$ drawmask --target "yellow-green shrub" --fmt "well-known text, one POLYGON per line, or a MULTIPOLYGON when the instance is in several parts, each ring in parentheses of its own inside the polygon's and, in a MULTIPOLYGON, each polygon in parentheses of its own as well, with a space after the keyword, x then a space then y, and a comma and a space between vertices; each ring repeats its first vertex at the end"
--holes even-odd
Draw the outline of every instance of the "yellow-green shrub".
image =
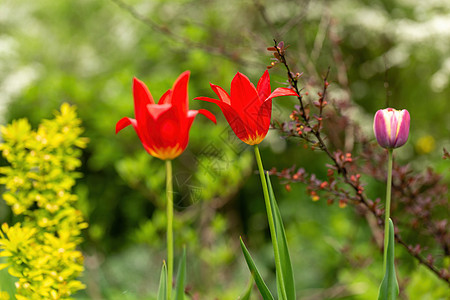
POLYGON ((26 119, 17 120, 0 129, 4 141, 0 146, 3 156, 11 166, 0 167, 0 174, 5 175, 0 178, 0 183, 5 185, 6 191, 3 195, 3 199, 11 207, 12 211, 21 221, 11 226, 3 223, 0 233, 0 256, 6 258, 6 263, 0 265, 0 269, 8 267, 9 274, 18 278, 16 285, 16 299, 66 299, 76 291, 85 288, 77 279, 83 270, 83 255, 76 248, 81 242, 80 232, 88 226, 81 213, 76 207, 77 196, 70 192, 80 174, 74 171, 80 164, 81 149, 86 146, 87 138, 80 137, 82 130, 74 107, 64 103, 53 120, 44 120, 35 132, 26 119))

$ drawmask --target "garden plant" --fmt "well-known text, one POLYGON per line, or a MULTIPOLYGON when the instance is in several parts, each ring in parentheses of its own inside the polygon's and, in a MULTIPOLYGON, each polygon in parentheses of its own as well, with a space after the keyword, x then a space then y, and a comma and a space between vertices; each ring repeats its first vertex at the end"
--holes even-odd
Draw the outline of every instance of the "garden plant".
POLYGON ((374 4, 351 1, 264 1, 220 3, 216 1, 82 1, 71 3, 38 0, 35 4, 0 2, 0 26, 4 23, 5 33, 0 32, 0 89, 0 153, 0 300, 79 299, 233 300, 360 299, 447 299, 450 292, 449 169, 449 133, 448 112, 450 31, 447 4, 381 0, 374 4), (44 45, 42 36, 54 37, 44 45))

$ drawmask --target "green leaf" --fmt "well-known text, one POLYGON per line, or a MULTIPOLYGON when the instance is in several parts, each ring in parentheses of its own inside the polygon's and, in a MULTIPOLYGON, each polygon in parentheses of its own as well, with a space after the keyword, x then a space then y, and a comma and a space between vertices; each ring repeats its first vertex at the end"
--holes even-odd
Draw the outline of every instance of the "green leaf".
POLYGON ((267 287, 267 286, 261 276, 250 254, 245 246, 244 241, 243 243, 242 238, 240 238, 240 242, 241 246, 245 259, 254 279, 260 293, 264 300, 274 300, 274 299, 271 293, 267 287))
POLYGON ((167 300, 167 271, 165 262, 164 260, 163 265, 161 272, 159 287, 158 291, 157 300, 167 300))
MULTIPOLYGON (((268 172, 265 173, 269 192, 269 196, 273 212, 273 217, 274 221, 277 240, 282 271, 284 284, 287 297, 287 300, 295 300, 296 298, 295 284, 293 270, 290 257, 285 231, 282 220, 281 214, 278 207, 273 191, 270 179, 268 172)), ((278 279, 277 282, 278 285, 278 279)))
POLYGON ((177 276, 176 285, 176 289, 175 300, 184 300, 185 281, 186 277, 186 249, 184 246, 182 257, 179 263, 177 276))
POLYGON ((250 300, 251 293, 253 285, 253 277, 250 277, 250 279, 245 292, 243 295, 238 298, 238 300, 250 300))
POLYGON ((395 258, 394 249, 394 242, 395 244, 394 235, 394 227, 393 223, 391 219, 389 219, 389 239, 387 249, 387 254, 386 269, 384 277, 382 282, 380 286, 378 300, 396 300, 399 293, 399 288, 396 276, 394 258, 395 258))

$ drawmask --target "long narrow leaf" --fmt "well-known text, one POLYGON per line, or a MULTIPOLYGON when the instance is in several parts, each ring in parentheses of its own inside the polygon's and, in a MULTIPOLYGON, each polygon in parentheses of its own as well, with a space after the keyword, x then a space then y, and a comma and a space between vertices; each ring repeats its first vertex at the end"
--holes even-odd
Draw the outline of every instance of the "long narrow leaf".
POLYGON ((160 277, 159 287, 158 291, 157 300, 166 300, 167 298, 167 271, 165 262, 163 262, 163 264, 160 277))
POLYGON ((274 299, 270 291, 261 276, 253 260, 244 243, 240 237, 240 242, 243 253, 248 266, 252 274, 259 291, 264 300, 274 300, 274 299))
POLYGON ((251 293, 253 286, 253 275, 250 279, 248 284, 246 290, 243 295, 238 298, 238 300, 250 300, 251 293))
POLYGON ((394 228, 393 223, 391 219, 389 219, 389 239, 387 249, 387 254, 386 269, 384 277, 380 287, 379 293, 378 300, 396 300, 399 293, 399 288, 396 276, 394 258, 395 258, 394 243, 394 228))
POLYGON ((176 285, 176 291, 175 300, 184 300, 185 281, 186 279, 186 248, 183 248, 183 252, 182 257, 179 263, 177 276, 176 285))
POLYGON ((282 220, 281 214, 278 207, 273 191, 270 179, 268 172, 266 172, 266 178, 269 192, 269 196, 271 204, 273 211, 273 216, 280 258, 284 284, 288 300, 295 300, 296 298, 295 284, 293 271, 289 251, 284 226, 282 220))

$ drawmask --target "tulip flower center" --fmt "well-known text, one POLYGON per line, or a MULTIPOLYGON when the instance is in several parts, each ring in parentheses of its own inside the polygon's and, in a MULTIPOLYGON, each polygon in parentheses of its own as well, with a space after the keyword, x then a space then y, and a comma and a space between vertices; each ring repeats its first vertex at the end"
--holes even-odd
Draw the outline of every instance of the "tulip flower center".
POLYGON ((178 131, 178 126, 175 121, 170 119, 165 119, 162 124, 160 128, 161 138, 164 143, 172 144, 173 143, 177 141, 177 135, 180 134, 179 129, 178 131))
POLYGON ((398 136, 400 128, 399 124, 401 124, 402 118, 402 116, 401 111, 396 110, 396 109, 389 108, 385 110, 387 111, 387 116, 384 121, 385 121, 386 129, 387 133, 393 143, 398 136), (394 129, 395 131, 395 135, 392 135, 393 131, 394 129))

